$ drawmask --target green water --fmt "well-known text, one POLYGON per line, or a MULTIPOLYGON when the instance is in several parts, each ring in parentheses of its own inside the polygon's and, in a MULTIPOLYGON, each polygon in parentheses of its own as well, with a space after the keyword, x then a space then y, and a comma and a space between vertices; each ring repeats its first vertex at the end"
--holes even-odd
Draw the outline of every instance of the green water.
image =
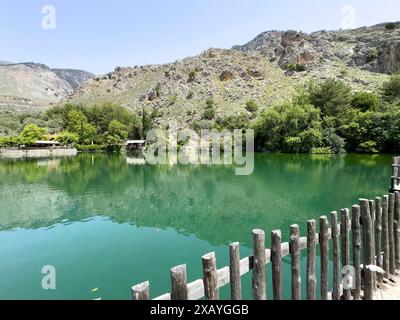
MULTIPOLYGON (((390 155, 367 156, 363 155, 329 156, 256 154, 254 174, 247 176, 236 176, 233 166, 173 166, 129 165, 124 155, 82 154, 74 158, 43 160, 0 160, 0 299, 130 299, 130 286, 150 279, 152 298, 169 291, 169 268, 182 263, 187 263, 189 282, 201 278, 201 255, 212 251, 216 251, 218 268, 228 264, 228 243, 240 240, 242 257, 251 254, 251 229, 259 228, 265 229, 268 246, 271 229, 282 229, 284 241, 288 239, 289 225, 298 222, 304 236, 306 220, 355 204, 359 197, 372 197, 386 193, 390 183, 390 155), (56 290, 42 290, 42 269, 46 264, 56 267, 56 290)), ((285 257, 283 267, 286 298, 290 293, 290 260, 285 257)), ((251 276, 247 275, 242 279, 245 297, 250 298, 251 276)), ((229 285, 221 290, 221 297, 229 298, 229 285)), ((305 258, 302 262, 302 274, 305 275, 305 258)), ((271 298, 271 283, 269 278, 268 293, 271 298)))

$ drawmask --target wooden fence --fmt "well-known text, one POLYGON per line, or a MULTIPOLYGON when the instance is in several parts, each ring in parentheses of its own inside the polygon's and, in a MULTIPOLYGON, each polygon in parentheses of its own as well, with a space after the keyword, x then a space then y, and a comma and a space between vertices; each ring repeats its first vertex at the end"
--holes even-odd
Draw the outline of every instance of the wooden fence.
MULTIPOLYGON (((330 226, 326 215, 319 218, 319 230, 317 234, 317 220, 307 221, 307 236, 300 237, 299 225, 295 224, 290 226, 290 241, 282 243, 282 230, 271 231, 271 248, 265 248, 265 234, 263 230, 253 230, 253 255, 240 259, 239 243, 232 243, 229 247, 230 265, 217 270, 216 257, 214 252, 202 256, 203 278, 187 283, 186 265, 176 266, 170 270, 171 280, 171 292, 155 298, 154 300, 197 300, 204 297, 208 300, 219 300, 219 289, 229 283, 232 301, 242 299, 241 276, 252 271, 252 297, 257 300, 267 300, 266 264, 271 263, 273 300, 282 300, 282 257, 291 256, 291 300, 302 300, 301 291, 300 252, 307 249, 306 280, 306 299, 311 300, 317 299, 317 283, 319 279, 321 300, 358 299, 372 300, 377 289, 383 282, 390 281, 400 268, 400 157, 394 157, 393 162, 392 183, 390 193, 372 200, 360 199, 358 204, 349 209, 342 209, 339 214, 335 211, 330 213, 330 226), (342 274, 342 266, 351 266, 352 274, 352 286, 343 285, 342 274), (320 251, 320 275, 318 280, 316 273, 316 249, 318 244, 320 251), (332 270, 329 270, 329 255, 330 241, 332 242, 332 270), (328 281, 331 274, 333 278, 333 287, 329 292, 328 281)), ((132 300, 150 300, 150 285, 148 281, 132 287, 132 300)))

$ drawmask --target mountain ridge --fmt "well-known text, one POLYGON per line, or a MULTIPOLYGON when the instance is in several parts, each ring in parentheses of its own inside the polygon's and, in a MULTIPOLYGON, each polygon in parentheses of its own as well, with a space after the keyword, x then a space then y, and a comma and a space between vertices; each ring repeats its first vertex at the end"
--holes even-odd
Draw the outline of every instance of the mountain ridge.
POLYGON ((51 69, 44 65, 31 63, 25 63, 23 71, 31 70, 28 77, 32 80, 37 77, 42 81, 50 76, 51 82, 44 81, 36 91, 14 79, 15 93, 7 96, 1 71, 5 68, 15 68, 21 64, 0 66, 0 108, 13 110, 12 99, 22 100, 27 99, 32 107, 40 110, 61 102, 81 103, 89 106, 106 102, 118 103, 130 110, 139 113, 145 110, 154 115, 156 125, 164 127, 172 120, 178 121, 181 125, 187 126, 195 123, 206 126, 212 120, 203 118, 207 100, 212 101, 216 111, 215 118, 243 114, 249 117, 255 116, 245 108, 248 101, 253 101, 260 106, 260 111, 273 104, 290 99, 295 87, 311 80, 321 81, 330 78, 340 79, 349 85, 356 91, 361 90, 372 91, 379 87, 393 73, 400 71, 400 24, 395 22, 354 29, 306 33, 292 30, 282 31, 273 30, 262 32, 244 45, 236 45, 229 49, 210 48, 195 56, 182 59, 171 63, 129 67, 117 67, 111 72, 97 76, 78 70, 72 75, 69 69, 51 69), (37 70, 42 76, 35 74, 32 70, 37 70), (7 97, 1 104, 1 96, 7 97), (26 95, 26 91, 35 93, 26 95))

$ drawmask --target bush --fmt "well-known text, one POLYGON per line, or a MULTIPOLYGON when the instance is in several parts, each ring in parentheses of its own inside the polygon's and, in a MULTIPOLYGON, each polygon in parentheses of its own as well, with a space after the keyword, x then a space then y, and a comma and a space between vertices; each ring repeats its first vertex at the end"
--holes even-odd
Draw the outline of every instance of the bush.
POLYGON ((294 63, 289 63, 286 65, 286 69, 292 71, 301 72, 306 71, 306 65, 302 64, 294 63))
POLYGON ((284 151, 288 153, 299 153, 301 150, 302 146, 302 142, 300 137, 296 136, 297 137, 285 137, 284 142, 284 151))
POLYGON ((389 23, 385 24, 385 29, 388 30, 394 30, 398 28, 399 24, 400 23, 389 23))
POLYGON ((313 154, 334 154, 333 150, 331 148, 327 147, 316 147, 312 148, 310 153, 313 154))
POLYGON ((19 143, 19 141, 17 137, 0 137, 0 148, 6 148, 13 147, 17 147, 19 143))
POLYGON ((77 145, 77 150, 81 152, 97 152, 101 151, 105 149, 105 146, 103 145, 91 144, 93 145, 77 145))
POLYGON ((336 132, 334 128, 327 128, 323 130, 323 145, 330 149, 332 152, 337 154, 346 152, 345 151, 345 146, 346 144, 344 139, 343 138, 336 134, 336 132))
POLYGON ((374 94, 365 92, 354 93, 351 103, 353 107, 363 112, 370 111, 376 111, 378 110, 380 105, 380 101, 379 97, 374 94))
POLYGON ((357 152, 366 153, 379 153, 378 149, 376 148, 377 144, 375 141, 367 141, 360 144, 359 145, 357 149, 357 152))
POLYGON ((217 129, 221 130, 224 129, 228 129, 232 130, 237 129, 245 129, 249 127, 249 119, 247 115, 242 113, 241 115, 228 116, 224 118, 218 118, 216 121, 217 125, 217 129))
POLYGON ((191 72, 190 70, 188 77, 189 77, 188 80, 189 82, 193 82, 194 81, 197 74, 196 70, 192 70, 191 72))
POLYGON ((246 104, 246 110, 249 112, 253 114, 257 112, 259 108, 257 104, 254 100, 249 100, 246 104))
POLYGON ((347 110, 351 104, 352 98, 351 89, 343 81, 333 79, 329 79, 319 84, 316 84, 312 82, 308 85, 309 102, 316 107, 320 109, 323 115, 328 115, 336 116, 341 113, 347 110))
POLYGON ((258 149, 265 150, 272 152, 303 152, 308 153, 312 148, 321 146, 322 140, 322 123, 319 110, 310 105, 301 105, 285 103, 270 108, 263 113, 256 122, 253 127, 255 131, 255 143, 258 149))
POLYGON ((212 107, 208 107, 208 109, 207 107, 203 113, 202 118, 205 120, 211 120, 215 118, 215 109, 212 107))
POLYGON ((391 76, 390 80, 384 83, 381 90, 382 96, 383 99, 387 102, 396 102, 400 97, 400 74, 396 74, 396 75, 391 76))
POLYGON ((202 119, 207 120, 211 120, 215 118, 215 110, 214 106, 215 104, 213 100, 214 99, 207 99, 206 103, 206 107, 203 113, 202 118, 202 119))
POLYGON ((64 145, 68 145, 75 146, 79 141, 79 137, 78 135, 67 131, 63 131, 56 137, 56 141, 60 142, 60 144, 64 145))
POLYGON ((377 49, 375 48, 372 49, 367 53, 366 58, 366 62, 369 63, 375 60, 379 57, 379 53, 377 49))
POLYGON ((44 140, 45 138, 46 130, 45 128, 41 128, 34 124, 27 124, 23 129, 19 136, 19 140, 20 144, 28 146, 30 146, 34 145, 37 140, 44 140))

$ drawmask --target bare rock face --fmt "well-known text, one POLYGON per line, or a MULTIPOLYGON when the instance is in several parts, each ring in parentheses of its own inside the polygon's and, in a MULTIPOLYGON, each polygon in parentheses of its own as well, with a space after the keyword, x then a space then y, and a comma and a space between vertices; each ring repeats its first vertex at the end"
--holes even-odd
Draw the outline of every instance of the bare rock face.
POLYGON ((223 81, 233 80, 235 77, 233 72, 225 70, 225 71, 222 72, 220 76, 220 80, 223 81))
POLYGON ((69 83, 74 90, 78 88, 82 83, 89 79, 93 78, 95 76, 91 73, 86 71, 81 70, 69 69, 51 69, 60 79, 64 80, 69 83))
POLYGON ((293 31, 269 31, 261 34, 246 44, 241 46, 236 46, 231 49, 246 52, 258 52, 272 62, 276 61, 281 68, 286 69, 288 65, 298 64, 305 65, 308 70, 322 69, 324 65, 332 63, 343 63, 348 66, 356 67, 378 73, 391 74, 400 72, 400 23, 392 23, 390 24, 380 24, 375 26, 359 28, 354 30, 324 31, 320 31, 309 34, 293 31))

